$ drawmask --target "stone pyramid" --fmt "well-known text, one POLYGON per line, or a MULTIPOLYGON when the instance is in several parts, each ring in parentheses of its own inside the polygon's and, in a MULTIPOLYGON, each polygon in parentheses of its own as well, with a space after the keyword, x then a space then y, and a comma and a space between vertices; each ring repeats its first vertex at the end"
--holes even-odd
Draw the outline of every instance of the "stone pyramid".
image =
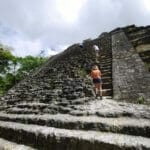
POLYGON ((150 88, 150 41, 150 26, 142 27, 138 27, 132 25, 126 27, 118 28, 110 32, 103 33, 97 38, 93 40, 89 39, 83 41, 83 47, 80 47, 80 44, 75 44, 69 47, 64 51, 50 58, 45 64, 15 86, 9 90, 5 96, 0 98, 0 138, 0 149, 28 149, 51 150, 130 150, 134 149, 139 150, 149 150, 150 148, 150 88), (93 92, 93 86, 89 75, 91 68, 94 64, 98 65, 102 71, 103 89, 103 100, 95 99, 93 92), (95 58, 95 51, 91 48, 94 44, 98 45, 100 49, 98 61, 95 58), (132 103, 144 103, 142 104, 134 104, 132 103))

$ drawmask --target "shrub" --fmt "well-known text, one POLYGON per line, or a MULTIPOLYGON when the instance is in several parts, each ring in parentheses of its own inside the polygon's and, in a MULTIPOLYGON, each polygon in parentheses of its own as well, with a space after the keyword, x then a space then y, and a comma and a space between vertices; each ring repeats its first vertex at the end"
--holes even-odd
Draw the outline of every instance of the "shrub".
POLYGON ((142 96, 140 96, 137 101, 139 105, 140 104, 144 104, 145 102, 145 98, 142 96))

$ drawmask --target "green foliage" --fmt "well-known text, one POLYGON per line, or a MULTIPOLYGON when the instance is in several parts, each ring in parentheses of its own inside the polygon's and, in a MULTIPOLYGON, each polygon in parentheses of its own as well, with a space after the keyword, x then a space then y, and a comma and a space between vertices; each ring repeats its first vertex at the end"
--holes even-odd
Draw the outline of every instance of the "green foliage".
POLYGON ((0 95, 2 95, 15 84, 15 82, 14 78, 15 78, 13 74, 9 73, 8 73, 3 77, 4 78, 0 77, 0 95))
POLYGON ((137 101, 139 105, 140 104, 144 104, 145 102, 145 98, 142 96, 140 96, 137 101))
POLYGON ((0 48, 0 73, 2 73, 6 72, 6 71, 8 67, 9 61, 11 61, 16 57, 12 55, 9 49, 8 51, 6 48, 6 50, 2 48, 0 48))
POLYGON ((2 46, 0 43, 0 96, 4 94, 12 87, 21 80, 28 74, 32 71, 33 71, 38 67, 42 65, 47 59, 48 58, 39 57, 27 56, 23 58, 21 57, 17 57, 13 56, 10 50, 2 48, 2 46))
POLYGON ((33 71, 38 67, 42 65, 47 59, 48 58, 36 57, 31 56, 27 56, 23 58, 22 57, 18 58, 17 57, 17 62, 19 63, 21 67, 18 69, 17 74, 17 80, 21 80, 22 78, 28 74, 29 74, 29 72, 33 71))
POLYGON ((82 77, 85 77, 87 75, 86 71, 82 68, 80 68, 77 70, 77 74, 82 77))
POLYGON ((4 91, 4 81, 2 77, 0 75, 0 96, 3 95, 4 91))
POLYGON ((45 58, 39 57, 27 56, 24 58, 20 58, 22 57, 18 58, 18 62, 21 64, 21 68, 18 70, 21 71, 22 70, 29 71, 36 68, 37 67, 44 63, 47 59, 45 58))

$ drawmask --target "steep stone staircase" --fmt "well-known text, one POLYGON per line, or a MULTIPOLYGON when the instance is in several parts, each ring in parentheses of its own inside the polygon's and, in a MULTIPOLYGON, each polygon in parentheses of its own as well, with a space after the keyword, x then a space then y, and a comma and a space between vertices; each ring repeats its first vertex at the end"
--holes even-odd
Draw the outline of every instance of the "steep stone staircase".
MULTIPOLYGON (((150 109, 148 106, 125 103, 118 103, 112 100, 103 99, 102 101, 98 100, 93 100, 83 105, 83 104, 74 105, 75 110, 67 114, 43 114, 39 115, 33 114, 20 114, 19 112, 15 114, 0 113, 0 133, 1 137, 14 142, 26 145, 42 150, 48 150, 52 149, 57 150, 75 150, 79 149, 84 150, 119 150, 123 149, 130 150, 134 149, 139 150, 143 149, 148 150, 150 149, 150 109)), ((22 104, 20 107, 23 108, 29 107, 29 105, 22 104)), ((43 105, 37 104, 42 109, 43 105)), ((36 106, 32 104, 32 109, 36 106)))
POLYGON ((100 48, 98 61, 97 65, 98 65, 102 73, 102 77, 103 85, 102 84, 103 92, 104 97, 105 95, 108 96, 112 96, 113 94, 112 77, 112 59, 111 42, 111 36, 108 32, 106 35, 105 33, 105 36, 97 38, 99 39, 94 40, 94 43, 98 45, 100 48))
POLYGON ((6 149, 6 144, 8 145, 7 150, 17 149, 21 148, 24 149, 55 150, 150 150, 150 107, 145 105, 141 105, 122 102, 117 102, 113 100, 112 58, 111 43, 111 33, 106 33, 94 40, 87 40, 83 42, 83 49, 77 44, 70 47, 65 51, 52 57, 39 69, 10 90, 7 95, 1 98, 0 115, 0 137, 4 139, 0 139, 0 148, 6 149), (103 100, 98 100, 93 97, 93 90, 92 83, 88 75, 92 65, 97 64, 100 68, 102 72, 103 88, 103 100), (92 49, 93 44, 98 45, 101 49, 99 56, 98 62, 95 62, 95 53, 92 49))

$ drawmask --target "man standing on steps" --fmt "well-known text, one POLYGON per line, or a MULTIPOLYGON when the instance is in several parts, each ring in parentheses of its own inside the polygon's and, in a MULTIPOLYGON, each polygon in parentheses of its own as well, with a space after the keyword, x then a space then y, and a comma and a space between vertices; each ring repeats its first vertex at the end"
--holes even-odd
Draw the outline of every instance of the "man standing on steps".
POLYGON ((100 70, 99 69, 97 65, 94 65, 92 68, 90 75, 93 80, 93 83, 95 87, 94 88, 95 94, 97 99, 98 96, 100 96, 100 99, 102 99, 102 82, 101 75, 102 75, 100 70))
POLYGON ((97 45, 93 45, 93 48, 95 52, 95 54, 96 58, 95 56, 96 60, 95 60, 97 64, 98 62, 99 54, 100 50, 98 46, 97 45))

